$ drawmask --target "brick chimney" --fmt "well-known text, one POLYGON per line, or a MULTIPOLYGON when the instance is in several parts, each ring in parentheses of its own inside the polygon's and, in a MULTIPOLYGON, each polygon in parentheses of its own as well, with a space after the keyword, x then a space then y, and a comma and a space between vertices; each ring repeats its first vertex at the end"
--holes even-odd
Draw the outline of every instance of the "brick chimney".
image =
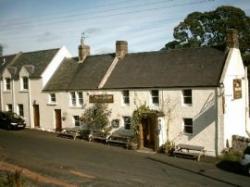
POLYGON ((126 41, 116 41, 116 57, 120 59, 122 59, 128 52, 128 42, 126 41))
POLYGON ((90 55, 90 46, 84 44, 84 40, 82 35, 80 42, 80 44, 78 48, 79 61, 80 63, 83 62, 86 58, 86 57, 90 55))
POLYGON ((230 48, 239 48, 238 32, 236 29, 229 29, 227 32, 226 43, 227 41, 227 47, 230 48))

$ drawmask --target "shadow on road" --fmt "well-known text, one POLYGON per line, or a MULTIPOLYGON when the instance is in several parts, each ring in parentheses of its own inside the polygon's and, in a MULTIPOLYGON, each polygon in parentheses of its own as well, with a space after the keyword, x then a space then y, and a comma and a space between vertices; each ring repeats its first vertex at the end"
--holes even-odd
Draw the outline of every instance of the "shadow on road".
POLYGON ((156 159, 154 158, 148 157, 146 158, 152 161, 157 162, 162 164, 167 165, 171 167, 179 169, 185 171, 198 175, 208 178, 212 180, 226 184, 232 186, 238 187, 241 185, 236 184, 220 179, 217 178, 212 176, 207 175, 203 172, 205 172, 205 170, 195 171, 179 166, 175 165, 171 163, 168 163, 168 162, 156 159))
POLYGON ((217 164, 216 165, 218 168, 223 170, 226 171, 240 175, 245 175, 245 174, 239 162, 234 161, 230 161, 224 160, 222 161, 221 161, 217 164))

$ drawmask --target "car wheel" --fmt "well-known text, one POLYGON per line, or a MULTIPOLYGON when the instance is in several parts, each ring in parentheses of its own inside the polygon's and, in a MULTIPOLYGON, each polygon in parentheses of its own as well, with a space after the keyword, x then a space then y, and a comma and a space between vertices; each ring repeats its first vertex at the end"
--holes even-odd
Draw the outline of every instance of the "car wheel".
POLYGON ((7 126, 7 130, 11 130, 12 128, 12 127, 9 123, 7 126))

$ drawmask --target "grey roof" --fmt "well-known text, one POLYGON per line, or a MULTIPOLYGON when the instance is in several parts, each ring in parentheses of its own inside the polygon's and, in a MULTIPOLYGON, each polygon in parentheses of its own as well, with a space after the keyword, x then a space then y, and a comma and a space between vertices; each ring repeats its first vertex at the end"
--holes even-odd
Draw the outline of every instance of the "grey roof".
POLYGON ((12 54, 12 55, 1 56, 0 59, 0 74, 2 74, 6 66, 15 58, 16 54, 12 54))
POLYGON ((114 54, 107 54, 103 55, 88 56, 83 63, 78 63, 78 58, 65 58, 63 62, 44 88, 44 91, 52 91, 75 90, 88 90, 97 89, 99 84, 113 61, 114 57, 114 54))
POLYGON ((129 54, 125 56, 125 58, 119 62, 104 86, 104 89, 113 89, 136 88, 156 88, 179 87, 195 87, 218 86, 220 77, 223 69, 226 55, 224 52, 211 48, 190 48, 188 49, 179 49, 166 51, 150 52, 129 54))
POLYGON ((23 66, 29 69, 32 69, 29 67, 33 66, 34 67, 33 71, 29 71, 30 73, 30 78, 39 78, 47 66, 51 61, 59 49, 48 49, 50 50, 46 50, 30 52, 21 53, 19 57, 14 61, 9 64, 8 67, 15 67, 16 69, 16 71, 14 75, 14 79, 18 79, 19 73, 21 69, 23 66))

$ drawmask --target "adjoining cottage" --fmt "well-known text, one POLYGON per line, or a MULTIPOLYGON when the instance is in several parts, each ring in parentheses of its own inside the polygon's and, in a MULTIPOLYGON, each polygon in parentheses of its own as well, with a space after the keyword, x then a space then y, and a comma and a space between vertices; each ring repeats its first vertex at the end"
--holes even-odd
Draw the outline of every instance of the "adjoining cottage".
MULTIPOLYGON (((228 36, 228 50, 224 52, 211 48, 196 48, 137 53, 128 53, 128 45, 126 41, 116 41, 116 54, 90 55, 90 47, 84 44, 82 39, 79 49, 79 57, 73 57, 66 55, 58 60, 56 66, 49 62, 49 66, 39 75, 38 81, 32 80, 32 66, 35 70, 37 65, 21 67, 28 72, 22 75, 22 71, 15 71, 21 77, 27 75, 32 85, 29 97, 30 123, 31 128, 38 128, 50 130, 59 130, 63 128, 78 126, 80 118, 84 111, 95 102, 106 102, 111 111, 110 124, 114 124, 112 132, 118 131, 124 133, 131 133, 131 116, 140 106, 145 105, 159 114, 154 121, 149 117, 142 120, 142 135, 145 147, 155 148, 160 146, 168 140, 181 143, 204 146, 208 155, 219 155, 226 146, 231 143, 232 135, 249 136, 248 89, 247 71, 243 64, 239 48, 237 31, 231 30, 228 36), (46 72, 50 72, 49 76, 44 76, 46 72)), ((2 107, 7 105, 9 101, 4 94, 2 107)), ((17 99, 22 96, 16 94, 13 106, 18 104, 17 99)), ((5 67, 7 73, 3 73, 3 80, 11 71, 5 67)))

